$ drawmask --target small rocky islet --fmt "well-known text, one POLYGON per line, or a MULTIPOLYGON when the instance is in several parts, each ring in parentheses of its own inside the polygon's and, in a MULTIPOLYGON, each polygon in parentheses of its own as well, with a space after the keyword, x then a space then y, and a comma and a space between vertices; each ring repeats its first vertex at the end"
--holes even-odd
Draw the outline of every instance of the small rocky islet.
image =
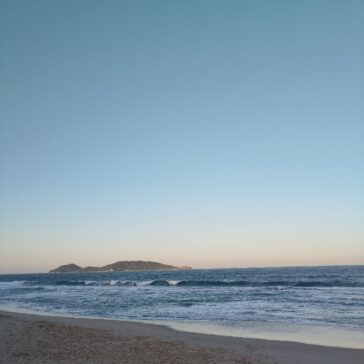
POLYGON ((100 267, 88 266, 84 268, 78 265, 73 263, 59 266, 59 267, 49 271, 49 273, 76 273, 99 272, 111 272, 134 271, 142 271, 165 270, 186 270, 193 269, 189 266, 184 266, 178 267, 176 266, 163 264, 158 262, 148 261, 119 261, 114 263, 100 267))

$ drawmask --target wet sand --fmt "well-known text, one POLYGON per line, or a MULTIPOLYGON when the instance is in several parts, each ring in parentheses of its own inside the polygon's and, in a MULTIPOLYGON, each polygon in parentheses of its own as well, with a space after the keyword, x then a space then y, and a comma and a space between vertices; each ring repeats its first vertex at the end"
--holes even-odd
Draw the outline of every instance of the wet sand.
POLYGON ((280 341, 241 338, 181 332, 163 326, 125 321, 44 316, 0 311, 0 363, 115 363, 177 363, 217 363, 270 364, 364 364, 364 349, 351 349, 328 347, 280 341))

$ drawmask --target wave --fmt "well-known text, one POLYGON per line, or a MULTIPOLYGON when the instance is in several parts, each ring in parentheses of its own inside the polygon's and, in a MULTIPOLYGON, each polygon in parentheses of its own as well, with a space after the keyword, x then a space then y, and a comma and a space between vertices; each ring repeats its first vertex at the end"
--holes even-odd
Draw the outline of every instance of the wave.
POLYGON ((65 285, 70 286, 77 286, 86 285, 86 282, 84 281, 72 281, 66 280, 52 281, 46 282, 48 281, 38 281, 34 280, 36 281, 26 281, 25 280, 24 285, 39 285, 54 286, 52 285, 59 286, 57 285, 61 286, 65 285))
POLYGON ((56 281, 52 281, 48 282, 44 281, 30 281, 24 282, 24 284, 29 285, 41 285, 62 286, 136 286, 138 282, 128 281, 115 280, 105 281, 86 281, 64 280, 58 280, 56 281))
POLYGON ((286 287, 336 287, 364 287, 364 283, 348 282, 343 282, 335 281, 331 282, 317 281, 296 281, 298 282, 290 281, 265 281, 261 282, 241 281, 181 281, 176 285, 181 286, 213 286, 220 287, 218 286, 227 287, 275 287, 279 288, 286 287))
POLYGON ((46 281, 26 281, 22 284, 29 285, 44 285, 67 286, 124 286, 128 287, 141 286, 147 286, 166 287, 170 286, 185 287, 273 287, 280 289, 286 287, 308 288, 313 287, 364 287, 364 282, 342 282, 337 280, 333 281, 255 281, 229 280, 167 280, 157 279, 159 280, 141 281, 118 280, 98 281, 86 281, 68 280, 46 281))
POLYGON ((4 287, 9 287, 13 286, 20 285, 24 284, 26 281, 22 281, 17 280, 13 281, 8 281, 0 282, 0 288, 1 286, 4 287))

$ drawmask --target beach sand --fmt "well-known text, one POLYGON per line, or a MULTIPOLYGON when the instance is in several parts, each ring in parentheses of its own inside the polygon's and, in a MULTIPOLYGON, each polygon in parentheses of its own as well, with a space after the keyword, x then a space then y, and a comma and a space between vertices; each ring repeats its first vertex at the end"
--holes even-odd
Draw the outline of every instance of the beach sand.
POLYGON ((180 332, 164 326, 125 321, 46 316, 0 311, 0 363, 146 363, 216 363, 275 364, 364 364, 364 350, 327 347, 288 342, 254 339, 247 339, 213 335, 180 332))

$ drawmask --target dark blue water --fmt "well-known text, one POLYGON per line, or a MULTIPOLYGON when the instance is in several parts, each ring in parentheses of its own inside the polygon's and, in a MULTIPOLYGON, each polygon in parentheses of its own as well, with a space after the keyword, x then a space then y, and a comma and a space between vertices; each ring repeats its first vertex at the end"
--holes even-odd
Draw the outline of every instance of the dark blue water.
POLYGON ((46 313, 104 317, 124 319, 165 320, 189 320, 231 323, 245 321, 317 324, 364 328, 364 266, 346 266, 342 267, 233 269, 150 272, 100 273, 0 275, 0 306, 46 313))

